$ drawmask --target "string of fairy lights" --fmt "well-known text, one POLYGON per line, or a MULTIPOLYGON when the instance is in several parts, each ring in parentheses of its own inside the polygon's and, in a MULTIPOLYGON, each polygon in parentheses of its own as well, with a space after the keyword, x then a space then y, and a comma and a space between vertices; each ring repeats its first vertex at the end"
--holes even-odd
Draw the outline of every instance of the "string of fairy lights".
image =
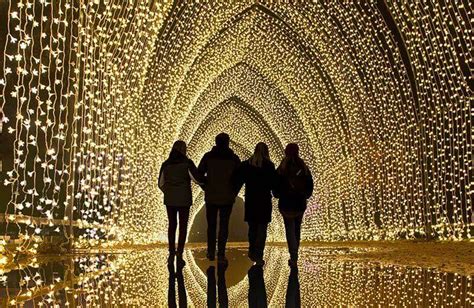
MULTIPOLYGON (((361 4, 326 4, 319 2, 303 5, 266 2, 239 4, 194 5, 179 3, 172 13, 173 28, 165 28, 160 49, 181 52, 161 52, 150 69, 158 77, 149 79, 145 90, 152 99, 143 107, 149 116, 148 121, 158 124, 164 121, 167 134, 161 134, 155 142, 163 144, 163 156, 176 135, 188 141, 212 136, 202 136, 198 129, 208 113, 220 103, 234 96, 242 97, 245 104, 259 107, 259 100, 265 103, 258 111, 283 142, 296 141, 308 147, 302 151, 316 177, 316 193, 310 204, 303 232, 306 240, 368 239, 430 237, 445 239, 458 239, 470 237, 472 232, 471 177, 469 166, 471 160, 470 119, 467 109, 472 92, 467 84, 471 79, 465 68, 471 56, 464 51, 472 38, 471 11, 461 5, 456 8, 434 4, 426 9, 417 4, 404 6, 398 3, 369 1, 361 4), (443 42, 432 39, 431 29, 436 28, 443 42), (428 56, 434 49, 451 57, 428 56), (153 112, 154 101, 160 101, 159 109, 161 117, 153 112), (426 65, 436 72, 431 79, 426 75, 426 65), (276 126, 290 122, 283 135, 276 126), (434 24, 418 26, 417 19, 429 22, 434 24), (212 20, 213 25, 204 24, 197 20, 212 20), (280 107, 279 102, 291 107, 292 111, 280 107), (437 76, 445 76, 446 82, 440 83, 437 76), (265 87, 257 82, 258 78, 264 79, 265 87), (275 99, 274 91, 280 93, 280 98, 275 99), (429 88, 424 91, 420 90, 425 83, 429 88)), ((234 138, 242 138, 241 125, 228 125, 219 116, 220 129, 229 131, 234 138)), ((193 159, 198 160, 210 146, 192 148, 193 159)), ((251 152, 255 142, 251 137, 245 143, 251 152)), ((284 229, 278 228, 274 232, 282 234, 284 229)))
MULTIPOLYGON (((3 5, 7 14, 0 80, 2 136, 9 154, 2 160, 2 219, 3 246, 18 238, 22 250, 35 252, 46 235, 63 235, 77 247, 113 243, 146 243, 166 240, 166 214, 156 182, 159 168, 175 139, 180 138, 190 143, 190 156, 196 163, 211 146, 215 132, 228 131, 245 160, 259 138, 269 143, 273 159, 278 165, 284 144, 296 141, 315 178, 315 192, 309 203, 303 229, 303 240, 386 239, 425 237, 443 239, 471 238, 472 230, 472 88, 473 11, 465 1, 405 3, 390 1, 339 2, 229 1, 79 1, 15 0, 3 5)), ((270 239, 283 240, 284 229, 278 217, 270 231, 270 239)), ((194 216, 202 203, 191 210, 194 216)))
POLYGON ((121 218, 132 220, 127 214, 128 205, 132 211, 137 197, 133 194, 133 176, 142 171, 135 162, 145 154, 138 150, 140 139, 147 138, 141 129, 139 105, 148 63, 152 57, 153 43, 170 3, 166 2, 151 4, 146 1, 38 1, 10 1, 8 8, 8 31, 4 51, 0 102, 3 123, 7 126, 6 130, 12 137, 12 159, 3 165, 11 165, 3 184, 10 189, 10 199, 1 209, 5 214, 5 237, 16 239, 10 233, 17 232, 17 237, 25 242, 24 249, 30 249, 30 242, 41 236, 65 234, 66 238, 75 237, 74 245, 95 244, 108 239, 120 237, 118 222, 121 218), (19 220, 26 216, 30 218, 21 224, 19 220))

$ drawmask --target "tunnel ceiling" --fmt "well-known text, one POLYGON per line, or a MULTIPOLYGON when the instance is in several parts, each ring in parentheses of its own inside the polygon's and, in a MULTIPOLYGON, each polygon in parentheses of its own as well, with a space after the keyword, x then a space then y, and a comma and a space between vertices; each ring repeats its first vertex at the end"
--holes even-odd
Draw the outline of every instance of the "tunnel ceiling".
MULTIPOLYGON (((162 196, 157 187, 158 168, 167 156, 173 141, 179 138, 189 143, 190 156, 196 163, 212 145, 214 134, 224 130, 230 134, 235 151, 245 160, 259 140, 269 143, 273 160, 278 165, 286 142, 297 142, 315 178, 315 192, 309 203, 303 229, 304 240, 428 238, 465 238, 472 234, 472 125, 473 13, 470 1, 449 1, 402 2, 386 0, 354 1, 234 1, 87 1, 14 1, 0 3, 3 14, 0 45, 5 52, 0 67, 0 103, 2 115, 2 197, 5 230, 20 224, 20 235, 31 242, 31 234, 59 233, 76 238, 75 245, 95 244, 110 239, 139 243, 165 240, 166 222, 162 196)), ((275 225, 270 229, 271 239, 282 240, 283 229, 275 209, 275 225)), ((196 188, 193 216, 202 204, 202 196, 196 188)))

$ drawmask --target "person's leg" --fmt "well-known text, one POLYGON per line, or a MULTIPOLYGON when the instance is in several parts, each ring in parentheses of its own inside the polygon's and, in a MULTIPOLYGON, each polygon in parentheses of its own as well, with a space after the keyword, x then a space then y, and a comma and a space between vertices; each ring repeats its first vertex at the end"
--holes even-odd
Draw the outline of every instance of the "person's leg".
POLYGON ((295 220, 295 231, 297 246, 297 254, 299 249, 300 244, 301 234, 301 227, 303 219, 303 212, 302 214, 296 217, 295 220))
POLYGON ((224 206, 219 208, 219 224, 218 247, 218 257, 225 258, 226 242, 227 244, 229 222, 232 209, 232 205, 227 205, 229 206, 224 206))
POLYGON ((217 288, 218 298, 219 308, 227 308, 228 306, 228 296, 226 283, 225 276, 225 272, 227 268, 227 265, 219 265, 217 269, 217 288))
POLYGON ((293 263, 297 261, 297 242, 295 230, 295 219, 290 217, 283 217, 284 220, 285 230, 287 241, 289 251, 290 255, 290 259, 293 263))
POLYGON ((267 234, 267 228, 268 224, 264 223, 259 223, 257 226, 257 232, 255 246, 255 255, 258 260, 261 261, 263 260, 264 251, 267 234))
POLYGON ((181 207, 183 208, 179 208, 178 212, 179 216, 179 234, 177 252, 180 256, 183 253, 187 234, 187 230, 189 215, 189 210, 191 210, 187 207, 181 207))
POLYGON ((217 210, 218 210, 216 206, 206 204, 206 217, 208 226, 207 229, 207 240, 208 244, 207 255, 210 260, 213 260, 215 255, 216 245, 216 240, 217 210))
POLYGON ((174 266, 170 265, 168 265, 169 275, 168 294, 168 306, 169 308, 173 308, 177 307, 176 302, 175 280, 175 275, 176 277, 174 270, 174 266))
POLYGON ((166 207, 169 224, 168 225, 168 235, 169 251, 170 255, 174 255, 176 251, 175 250, 175 242, 177 223, 177 212, 175 207, 166 207))
POLYGON ((285 307, 297 308, 301 307, 300 285, 299 282, 298 274, 298 270, 294 267, 290 270, 290 274, 288 280, 287 290, 285 298, 285 307))
POLYGON ((251 222, 248 222, 248 237, 249 245, 248 256, 250 260, 254 261, 255 247, 256 228, 256 224, 251 222))
POLYGON ((212 308, 217 306, 216 299, 217 294, 216 290, 216 286, 215 267, 211 266, 207 269, 206 273, 207 279, 207 307, 212 308))
POLYGON ((248 304, 249 308, 254 308, 252 307, 260 308, 267 307, 267 297, 265 285, 263 271, 263 267, 256 265, 254 265, 249 269, 248 274, 249 287, 248 292, 248 304))
POLYGON ((188 307, 187 302, 187 297, 184 279, 182 269, 182 267, 180 271, 179 269, 176 274, 176 278, 178 287, 178 291, 179 307, 188 307))
POLYGON ((177 267, 180 268, 184 267, 186 263, 185 262, 183 258, 183 254, 186 238, 187 232, 187 228, 189 216, 189 208, 187 207, 180 207, 182 208, 178 208, 179 226, 179 233, 178 240, 177 255, 176 253, 177 259, 177 267))

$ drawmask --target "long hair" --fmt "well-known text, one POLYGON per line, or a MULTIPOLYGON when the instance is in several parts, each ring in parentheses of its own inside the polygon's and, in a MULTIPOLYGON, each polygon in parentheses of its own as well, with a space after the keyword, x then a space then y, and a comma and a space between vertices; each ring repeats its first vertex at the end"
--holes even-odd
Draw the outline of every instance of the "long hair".
POLYGON ((307 168, 305 163, 304 162, 299 156, 299 146, 295 143, 290 143, 286 146, 285 151, 285 156, 280 164, 278 170, 280 174, 285 175, 290 171, 288 170, 293 169, 293 168, 302 170, 303 174, 307 172, 307 168))
POLYGON ((178 141, 175 141, 172 147, 170 154, 171 157, 174 152, 176 153, 177 152, 185 156, 186 156, 187 147, 185 142, 181 140, 176 140, 178 141))
POLYGON ((259 142, 256 146, 254 152, 254 154, 250 157, 249 161, 250 165, 252 165, 256 167, 262 167, 263 161, 266 160, 270 160, 268 147, 265 143, 261 142, 259 142))

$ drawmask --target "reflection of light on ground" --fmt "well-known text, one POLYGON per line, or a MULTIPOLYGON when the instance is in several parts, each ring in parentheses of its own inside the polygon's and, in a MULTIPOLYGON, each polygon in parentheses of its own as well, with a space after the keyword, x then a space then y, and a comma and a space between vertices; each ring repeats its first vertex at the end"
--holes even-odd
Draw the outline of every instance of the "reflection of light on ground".
MULTIPOLYGON (((228 288, 237 284, 247 276, 247 271, 253 263, 248 259, 247 254, 247 248, 233 248, 227 253, 227 257, 229 261, 229 264, 225 272, 226 284, 228 288)), ((206 249, 204 248, 201 249, 197 248, 192 250, 192 256, 196 265, 201 269, 204 274, 207 270, 209 268, 210 264, 206 257, 206 249)))
POLYGON ((188 305, 192 307, 204 307, 213 298, 217 302, 226 297, 230 307, 247 307, 249 300, 249 276, 252 284, 251 297, 260 299, 266 296, 268 304, 273 307, 282 307, 286 301, 293 300, 299 295, 303 307, 342 305, 368 306, 372 305, 389 306, 468 306, 473 304, 473 278, 429 269, 382 265, 374 262, 341 260, 337 255, 355 253, 347 249, 321 249, 309 246, 302 247, 299 273, 290 273, 287 263, 286 247, 267 247, 265 257, 267 261, 261 278, 260 272, 254 268, 248 276, 251 264, 246 258, 245 248, 230 248, 228 255, 230 263, 223 276, 219 276, 219 268, 205 259, 205 251, 201 248, 187 249, 185 257, 187 264, 180 275, 169 271, 166 266, 167 250, 161 248, 148 251, 135 251, 116 254, 84 255, 71 260, 67 258, 41 264, 37 267, 27 267, 6 272, 8 284, 0 290, 3 305, 21 303, 49 306, 55 303, 62 306, 68 303, 83 307, 111 305, 167 307, 170 294, 177 303, 182 302, 184 293, 188 305), (259 288, 262 277, 266 288, 259 288))

